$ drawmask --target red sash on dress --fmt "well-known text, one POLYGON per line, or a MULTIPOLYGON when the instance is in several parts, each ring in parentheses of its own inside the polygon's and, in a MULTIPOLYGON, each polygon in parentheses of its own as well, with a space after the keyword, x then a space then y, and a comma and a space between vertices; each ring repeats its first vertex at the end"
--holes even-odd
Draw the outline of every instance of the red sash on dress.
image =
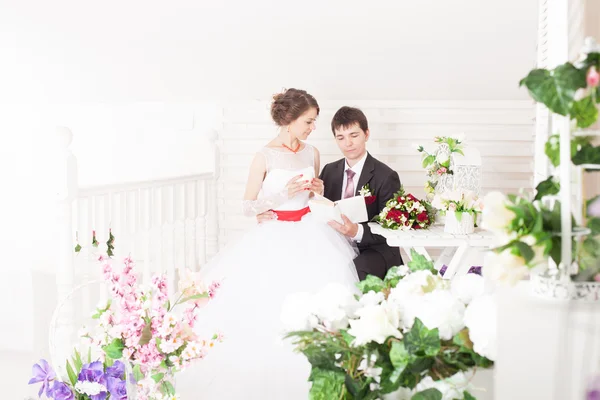
POLYGON ((301 220, 303 216, 309 213, 311 208, 307 207, 299 210, 285 211, 281 211, 273 210, 277 216, 277 220, 282 221, 297 222, 301 220))

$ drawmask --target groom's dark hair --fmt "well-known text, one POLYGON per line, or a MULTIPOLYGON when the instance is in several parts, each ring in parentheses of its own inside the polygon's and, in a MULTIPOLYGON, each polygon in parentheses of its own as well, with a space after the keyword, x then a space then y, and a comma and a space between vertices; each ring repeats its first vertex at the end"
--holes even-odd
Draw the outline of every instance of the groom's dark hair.
POLYGON ((360 109, 352 107, 343 106, 336 112, 332 119, 331 126, 332 132, 335 137, 335 131, 340 128, 347 128, 352 126, 357 123, 361 129, 365 132, 368 130, 368 123, 367 119, 365 115, 360 109))

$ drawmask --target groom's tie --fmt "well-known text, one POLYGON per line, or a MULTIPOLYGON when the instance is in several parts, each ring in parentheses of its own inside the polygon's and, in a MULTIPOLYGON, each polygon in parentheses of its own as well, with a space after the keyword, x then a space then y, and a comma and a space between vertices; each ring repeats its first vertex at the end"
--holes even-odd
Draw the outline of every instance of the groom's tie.
POLYGON ((352 197, 354 197, 355 188, 353 178, 355 174, 355 172, 350 169, 346 169, 347 178, 347 182, 343 197, 344 199, 352 197))

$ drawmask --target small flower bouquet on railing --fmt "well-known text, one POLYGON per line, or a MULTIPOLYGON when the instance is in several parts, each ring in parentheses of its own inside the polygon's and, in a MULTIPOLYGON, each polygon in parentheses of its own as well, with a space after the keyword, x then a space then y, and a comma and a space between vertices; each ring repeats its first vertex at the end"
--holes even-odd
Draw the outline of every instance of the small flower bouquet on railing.
MULTIPOLYGON (((112 264, 112 259, 102 256, 98 258, 102 265, 104 277, 113 298, 98 306, 92 317, 98 323, 91 330, 84 326, 80 332, 82 344, 90 349, 86 365, 82 362, 78 350, 72 360, 66 362, 67 377, 56 377, 48 363, 43 360, 33 368, 34 376, 30 383, 43 382, 40 393, 45 392, 46 396, 58 400, 104 400, 108 399, 163 400, 178 399, 174 383, 175 374, 198 360, 204 358, 215 343, 222 341, 222 336, 218 333, 208 340, 197 337, 193 330, 198 318, 198 310, 213 298, 220 285, 218 281, 206 286, 199 280, 197 275, 187 270, 179 283, 179 292, 174 300, 168 299, 167 282, 165 275, 155 275, 149 285, 138 285, 131 258, 125 258, 123 268, 119 271, 112 264)), ((54 355, 52 359, 53 363, 62 362, 54 355)))
POLYGON ((476 274, 467 274, 451 281, 441 279, 430 260, 412 250, 413 260, 406 266, 391 268, 384 280, 371 276, 358 284, 363 295, 357 296, 346 287, 336 284, 328 286, 314 296, 304 293, 292 295, 286 299, 282 313, 282 320, 298 351, 304 354, 313 367, 309 378, 312 383, 310 398, 350 400, 355 399, 475 399, 470 381, 477 368, 491 368, 495 357, 495 303, 492 297, 484 293, 484 279, 476 274))
POLYGON ((426 201, 418 199, 411 194, 406 194, 402 186, 400 190, 392 199, 388 200, 385 207, 375 219, 378 222, 385 228, 395 230, 406 230, 427 229, 434 221, 434 215, 432 207, 430 203, 426 201))

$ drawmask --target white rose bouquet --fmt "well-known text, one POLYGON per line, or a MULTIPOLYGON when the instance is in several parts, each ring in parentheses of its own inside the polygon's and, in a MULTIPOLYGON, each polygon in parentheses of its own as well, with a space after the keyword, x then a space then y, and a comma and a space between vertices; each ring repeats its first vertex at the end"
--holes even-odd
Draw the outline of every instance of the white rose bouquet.
POLYGON ((314 296, 306 294, 290 296, 286 302, 282 316, 288 331, 287 337, 293 339, 296 350, 304 354, 313 367, 309 379, 312 382, 310 398, 350 399, 475 399, 470 381, 476 368, 491 368, 495 355, 495 324, 487 324, 495 318, 495 305, 492 297, 484 297, 483 278, 475 274, 468 274, 451 281, 441 279, 431 262, 413 250, 412 260, 405 266, 391 268, 384 280, 371 276, 359 283, 360 295, 338 285, 330 285, 314 296), (302 311, 291 316, 293 310, 302 311))

